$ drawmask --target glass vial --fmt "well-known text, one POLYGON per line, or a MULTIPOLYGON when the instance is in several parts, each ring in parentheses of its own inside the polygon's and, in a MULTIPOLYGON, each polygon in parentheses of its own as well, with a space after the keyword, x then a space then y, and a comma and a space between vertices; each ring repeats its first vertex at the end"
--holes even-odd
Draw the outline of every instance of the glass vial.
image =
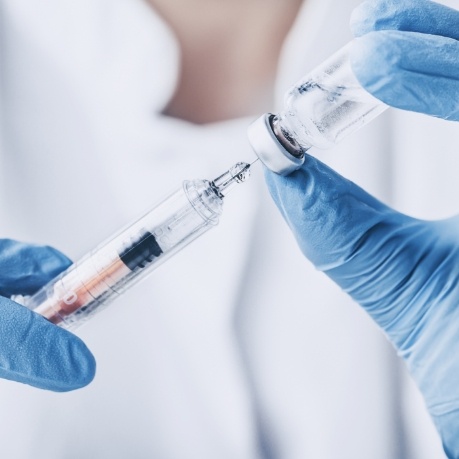
POLYGON ((349 58, 352 42, 350 42, 294 85, 285 96, 284 110, 277 115, 265 114, 251 125, 248 133, 250 142, 256 153, 268 168, 278 173, 285 175, 300 167, 304 159, 304 153, 312 147, 327 149, 339 142, 348 135, 361 128, 387 109, 387 106, 364 90, 353 73, 349 58))

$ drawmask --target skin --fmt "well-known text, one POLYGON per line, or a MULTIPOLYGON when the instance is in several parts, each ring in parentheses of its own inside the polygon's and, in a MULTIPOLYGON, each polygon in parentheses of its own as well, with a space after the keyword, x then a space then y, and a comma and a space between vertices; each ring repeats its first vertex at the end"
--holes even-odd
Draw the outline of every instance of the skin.
POLYGON ((147 0, 163 18, 175 34, 181 49, 181 73, 178 87, 164 114, 201 124, 208 123, 255 114, 271 109, 273 88, 279 56, 283 42, 294 21, 303 0, 218 0, 147 0))

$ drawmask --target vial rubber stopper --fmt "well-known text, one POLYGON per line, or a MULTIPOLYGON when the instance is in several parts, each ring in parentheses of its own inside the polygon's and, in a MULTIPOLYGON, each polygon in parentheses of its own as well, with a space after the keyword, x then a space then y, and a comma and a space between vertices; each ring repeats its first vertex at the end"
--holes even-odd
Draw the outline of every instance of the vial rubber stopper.
POLYGON ((272 171, 281 175, 287 175, 301 167, 304 162, 304 154, 300 157, 295 156, 286 149, 275 135, 272 127, 271 120, 275 117, 271 113, 266 113, 257 119, 249 126, 247 134, 252 147, 259 159, 272 171))

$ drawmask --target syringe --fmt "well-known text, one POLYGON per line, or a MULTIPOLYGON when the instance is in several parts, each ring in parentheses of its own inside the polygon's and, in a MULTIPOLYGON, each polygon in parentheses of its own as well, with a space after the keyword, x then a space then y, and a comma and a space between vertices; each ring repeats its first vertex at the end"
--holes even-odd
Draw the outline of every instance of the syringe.
POLYGON ((117 297, 199 236, 217 224, 222 213, 223 199, 232 188, 246 180, 250 175, 250 163, 238 163, 213 181, 201 180, 184 181, 181 188, 153 208, 142 217, 112 237, 75 263, 32 296, 24 300, 24 305, 42 315, 53 323, 68 329, 77 327, 97 312, 101 310, 117 297))

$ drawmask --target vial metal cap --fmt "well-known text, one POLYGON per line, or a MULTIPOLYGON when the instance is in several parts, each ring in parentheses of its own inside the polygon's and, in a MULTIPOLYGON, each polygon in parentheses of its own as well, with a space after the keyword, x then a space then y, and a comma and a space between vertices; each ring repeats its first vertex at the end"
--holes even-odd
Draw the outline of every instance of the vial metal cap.
POLYGON ((298 157, 291 154, 280 142, 274 133, 271 124, 271 119, 275 116, 269 113, 266 113, 252 123, 249 127, 247 132, 250 144, 258 157, 270 170, 281 175, 287 175, 301 167, 304 162, 304 156, 298 157))

